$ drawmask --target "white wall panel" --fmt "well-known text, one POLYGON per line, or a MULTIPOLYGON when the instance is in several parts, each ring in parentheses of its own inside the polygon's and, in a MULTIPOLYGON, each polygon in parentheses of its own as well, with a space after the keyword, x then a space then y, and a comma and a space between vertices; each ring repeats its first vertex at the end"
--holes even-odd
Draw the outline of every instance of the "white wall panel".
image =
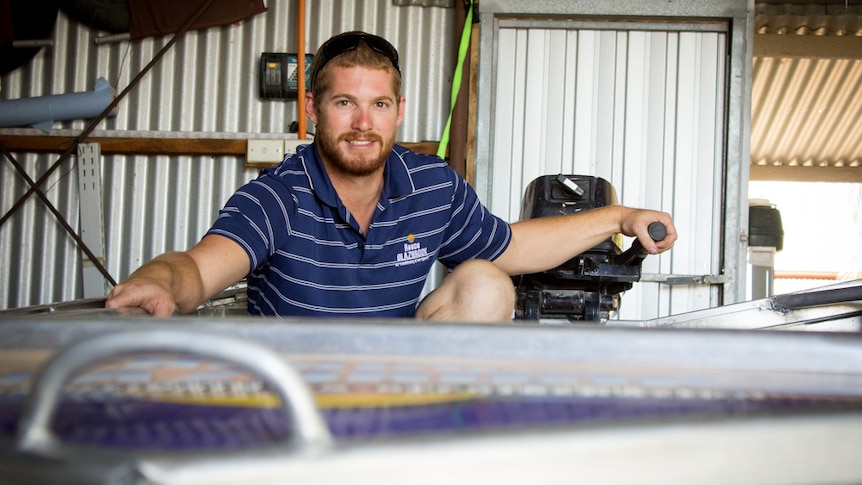
MULTIPOLYGON (((724 131, 726 78, 728 74, 726 25, 676 25, 658 29, 638 29, 637 25, 602 27, 599 23, 502 21, 497 30, 492 108, 489 199, 492 211, 513 222, 519 218, 522 193, 529 182, 541 175, 563 173, 593 175, 608 179, 616 188, 621 204, 663 210, 673 214, 681 237, 673 251, 646 259, 644 273, 691 275, 716 275, 720 273, 724 131)), ((625 295, 619 317, 626 319, 648 318, 715 306, 718 292, 708 286, 671 287, 643 281, 625 295)))

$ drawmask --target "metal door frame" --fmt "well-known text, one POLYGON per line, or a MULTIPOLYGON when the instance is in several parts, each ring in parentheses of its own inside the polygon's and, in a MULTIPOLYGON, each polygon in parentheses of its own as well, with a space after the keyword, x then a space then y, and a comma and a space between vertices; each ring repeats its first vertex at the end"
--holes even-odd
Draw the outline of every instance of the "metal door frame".
POLYGON ((480 21, 479 64, 477 94, 477 130, 481 135, 476 139, 475 187, 482 201, 490 201, 492 172, 491 154, 494 139, 493 102, 496 95, 497 43, 501 24, 514 21, 522 22, 541 21, 546 29, 549 21, 570 24, 572 19, 637 20, 637 29, 643 29, 646 24, 692 23, 701 20, 725 22, 728 27, 728 74, 725 96, 727 102, 723 132, 724 150, 722 213, 714 215, 722 218, 721 275, 707 275, 705 283, 715 285, 720 289, 719 304, 742 302, 746 296, 748 209, 749 152, 754 12, 754 0, 643 0, 635 2, 572 0, 564 2, 549 0, 524 2, 520 0, 490 0, 479 3, 480 21))

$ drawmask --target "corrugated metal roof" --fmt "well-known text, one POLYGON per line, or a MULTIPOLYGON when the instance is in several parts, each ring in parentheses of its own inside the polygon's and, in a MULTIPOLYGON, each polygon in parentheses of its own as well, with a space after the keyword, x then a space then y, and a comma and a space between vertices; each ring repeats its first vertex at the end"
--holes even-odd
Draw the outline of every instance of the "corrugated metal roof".
POLYGON ((832 4, 820 3, 822 4, 758 4, 756 8, 755 32, 761 34, 831 35, 840 36, 862 36, 862 6, 858 5, 832 4))
POLYGON ((753 67, 751 149, 751 179, 843 181, 862 181, 862 53, 862 6, 838 4, 799 5, 795 4, 757 4, 753 67))

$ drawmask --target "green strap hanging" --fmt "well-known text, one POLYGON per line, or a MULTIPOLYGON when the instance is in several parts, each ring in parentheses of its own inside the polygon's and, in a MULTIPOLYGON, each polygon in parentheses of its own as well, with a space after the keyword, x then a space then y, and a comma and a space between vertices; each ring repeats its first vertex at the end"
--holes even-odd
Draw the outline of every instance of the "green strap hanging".
POLYGON ((470 37, 472 26, 473 0, 469 0, 468 9, 463 28, 460 42, 458 58, 454 75, 452 88, 449 115, 438 147, 437 156, 444 159, 448 147, 450 135, 450 128, 454 109, 461 86, 463 71, 463 64, 466 57, 470 42, 470 37))

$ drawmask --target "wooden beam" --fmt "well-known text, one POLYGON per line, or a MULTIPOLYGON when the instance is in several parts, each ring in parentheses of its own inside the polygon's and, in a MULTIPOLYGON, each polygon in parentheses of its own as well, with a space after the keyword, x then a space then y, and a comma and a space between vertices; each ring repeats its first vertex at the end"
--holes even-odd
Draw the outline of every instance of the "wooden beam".
MULTIPOLYGON (((417 153, 429 155, 436 155, 439 142, 428 142, 406 143, 402 143, 396 142, 396 143, 417 153)), ((277 163, 261 162, 249 162, 247 161, 245 165, 250 168, 265 168, 275 166, 277 163)))
POLYGON ((844 36, 788 35, 760 34, 754 36, 753 48, 755 57, 802 58, 833 59, 862 59, 862 37, 850 35, 844 36))
POLYGON ((750 180, 761 181, 789 181, 822 182, 862 183, 862 167, 806 166, 773 166, 750 164, 750 180))
POLYGON ((478 99, 477 94, 479 65, 478 64, 479 44, 480 40, 479 35, 479 24, 474 24, 471 31, 470 74, 468 85, 469 95, 466 160, 466 179, 468 183, 475 186, 477 129, 477 117, 478 99))
MULTIPOLYGON (((87 143, 97 143, 101 145, 101 154, 106 155, 184 155, 229 156, 245 157, 247 150, 247 139, 185 138, 145 138, 93 137, 87 139, 87 143)), ((0 135, 0 143, 11 152, 36 153, 63 153, 75 142, 75 138, 67 136, 35 135, 0 135)), ((417 143, 398 143, 418 153, 436 154, 438 142, 419 142, 417 143)))
MULTIPOLYGON (((241 139, 160 138, 130 138, 108 137, 92 137, 85 140, 89 143, 97 143, 101 145, 101 152, 105 155, 125 154, 136 155, 246 155, 247 140, 241 139)), ((0 141, 10 152, 45 153, 61 153, 68 149, 75 142, 75 138, 63 136, 0 135, 0 141)))

